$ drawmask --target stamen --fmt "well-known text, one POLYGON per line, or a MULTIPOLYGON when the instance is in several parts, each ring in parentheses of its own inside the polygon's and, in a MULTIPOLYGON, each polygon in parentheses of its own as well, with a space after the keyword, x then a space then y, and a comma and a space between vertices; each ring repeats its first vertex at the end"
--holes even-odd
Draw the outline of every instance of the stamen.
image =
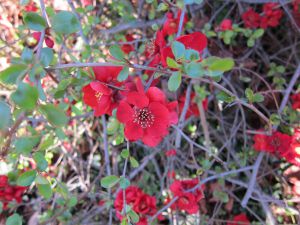
POLYGON ((144 129, 148 127, 148 128, 152 126, 154 122, 155 117, 148 108, 138 109, 139 108, 134 108, 134 120, 133 122, 138 124, 144 129))
POLYGON ((103 95, 104 94, 100 92, 96 92, 95 94, 95 98, 96 97, 99 102, 100 100, 103 95))

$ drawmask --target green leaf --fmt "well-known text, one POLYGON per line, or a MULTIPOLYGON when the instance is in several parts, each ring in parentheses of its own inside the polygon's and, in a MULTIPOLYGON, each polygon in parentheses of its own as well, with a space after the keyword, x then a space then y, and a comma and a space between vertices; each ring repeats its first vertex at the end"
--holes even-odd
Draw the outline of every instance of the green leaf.
POLYGON ((139 221, 139 216, 135 211, 131 210, 128 212, 128 214, 130 218, 133 223, 138 223, 139 221))
POLYGON ((176 69, 180 68, 180 65, 173 59, 169 57, 167 57, 167 64, 169 68, 175 68, 176 69))
POLYGON ((26 47, 25 47, 22 53, 21 58, 25 63, 30 63, 33 59, 33 51, 30 49, 26 47))
POLYGON ((247 47, 253 47, 255 43, 255 40, 253 38, 249 38, 247 41, 247 47))
POLYGON ((234 66, 234 62, 232 58, 220 58, 214 57, 214 60, 212 62, 209 66, 209 70, 216 71, 220 71, 225 72, 231 70, 234 66))
POLYGON ((117 184, 119 182, 120 178, 114 175, 110 175, 112 176, 107 176, 101 179, 101 186, 105 188, 111 188, 117 184))
POLYGON ((119 183, 121 188, 124 189, 126 189, 129 185, 130 187, 130 182, 127 178, 123 177, 121 177, 119 183))
POLYGON ((51 124, 54 126, 60 127, 66 125, 68 121, 68 117, 66 116, 64 111, 60 108, 51 104, 47 104, 45 105, 41 105, 40 108, 42 114, 45 115, 45 116, 50 123, 51 124))
POLYGON ((38 174, 36 178, 35 179, 35 183, 38 184, 45 184, 43 185, 48 184, 49 184, 49 182, 46 178, 41 175, 38 174))
POLYGON ((129 67, 124 67, 120 72, 117 78, 117 80, 121 82, 126 80, 128 78, 129 72, 129 67))
POLYGON ((21 137, 16 140, 15 145, 16 153, 26 155, 24 156, 28 156, 34 148, 39 142, 40 138, 40 136, 27 136, 29 137, 24 136, 26 137, 21 137))
POLYGON ((17 185, 22 186, 30 186, 34 181, 36 177, 37 173, 35 170, 30 170, 28 171, 27 171, 20 175, 17 180, 17 185))
POLYGON ((194 78, 203 76, 204 74, 204 70, 201 64, 202 63, 196 62, 192 62, 184 65, 186 66, 184 68, 187 75, 194 78))
POLYGON ((177 90, 179 87, 180 86, 182 77, 181 72, 177 71, 178 72, 173 72, 171 76, 168 81, 168 89, 173 92, 177 90))
POLYGON ((42 48, 40 57, 41 63, 44 67, 48 67, 52 61, 54 56, 53 50, 49 48, 42 48))
POLYGON ((34 12, 28 12, 30 13, 26 13, 24 20, 25 24, 31 29, 36 31, 40 31, 44 30, 47 26, 47 24, 44 18, 36 13, 34 12))
POLYGON ((11 118, 11 110, 8 104, 7 105, 4 101, 0 101, 0 130, 3 130, 7 128, 10 122, 11 118))
POLYGON ((253 102, 253 99, 254 93, 250 88, 246 88, 245 92, 246 98, 247 98, 249 102, 253 102))
POLYGON ((159 4, 157 8, 157 11, 162 11, 160 12, 167 11, 169 7, 168 8, 168 4, 162 2, 162 3, 159 4))
POLYGON ((118 45, 112 45, 109 49, 110 54, 116 59, 119 60, 123 60, 124 58, 124 53, 118 45))
POLYGON ((200 59, 199 52, 198 52, 195 50, 191 49, 187 49, 186 51, 185 49, 185 59, 189 61, 198 61, 200 59))
POLYGON ((121 153, 121 157, 125 159, 129 157, 130 154, 128 149, 123 149, 121 153))
POLYGON ((80 24, 77 18, 72 12, 66 11, 60 11, 59 13, 55 14, 52 18, 52 27, 55 32, 61 34, 69 34, 77 32, 80 28, 80 24))
POLYGON ((78 201, 76 197, 77 196, 70 196, 72 197, 68 200, 67 204, 69 208, 73 207, 77 205, 78 201))
POLYGON ((49 183, 47 184, 37 184, 37 187, 40 194, 41 195, 46 199, 48 200, 49 199, 52 197, 53 193, 52 189, 50 184, 49 183))
POLYGON ((21 75, 25 75, 26 69, 27 69, 27 65, 22 64, 18 64, 16 65, 12 65, 6 69, 0 72, 0 81, 6 84, 15 84, 17 80, 21 75))
POLYGON ((185 55, 185 47, 181 42, 175 41, 174 41, 171 46, 171 48, 176 60, 183 59, 185 55))
POLYGON ((4 203, 0 202, 0 215, 3 211, 3 204, 4 203))
POLYGON ((6 220, 6 221, 5 225, 22 225, 22 218, 19 214, 15 213, 13 215, 9 216, 6 220))
POLYGON ((38 152, 34 154, 33 157, 37 165, 38 170, 43 171, 45 171, 47 169, 48 165, 48 163, 44 156, 45 155, 40 152, 38 152))
POLYGON ((29 2, 29 0, 20 0, 20 5, 23 6, 27 5, 29 2))
POLYGON ((110 135, 115 134, 119 128, 120 124, 117 119, 116 119, 112 117, 109 120, 108 124, 107 125, 107 133, 110 135))
POLYGON ((139 165, 138 161, 133 157, 130 157, 130 163, 133 168, 137 168, 139 165))
POLYGON ((229 103, 233 102, 235 99, 235 97, 233 96, 231 96, 225 92, 222 91, 218 93, 216 97, 217 97, 217 99, 224 102, 229 103))
POLYGON ((217 199, 224 203, 227 203, 229 200, 228 194, 222 191, 215 190, 213 193, 213 196, 217 199))
POLYGON ((30 85, 26 83, 20 83, 18 86, 17 90, 11 95, 11 99, 19 106, 23 109, 30 110, 34 109, 36 105, 38 98, 38 92, 37 88, 30 85))
POLYGON ((261 37, 261 35, 262 37, 264 33, 264 29, 260 29, 262 28, 255 30, 253 34, 252 33, 252 37, 256 39, 261 37))
POLYGON ((258 93, 257 93, 255 94, 254 94, 253 98, 253 102, 257 102, 257 103, 265 101, 264 100, 264 96, 262 94, 258 93))

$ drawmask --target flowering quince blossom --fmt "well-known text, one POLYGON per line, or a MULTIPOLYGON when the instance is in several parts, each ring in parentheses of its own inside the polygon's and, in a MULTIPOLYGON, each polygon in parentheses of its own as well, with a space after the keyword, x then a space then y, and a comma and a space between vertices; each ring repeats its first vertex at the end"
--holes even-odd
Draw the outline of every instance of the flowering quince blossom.
POLYGON ((92 5, 92 0, 81 0, 82 6, 85 7, 91 5, 92 5))
POLYGON ((232 20, 228 19, 224 19, 220 24, 218 27, 218 30, 222 31, 231 30, 232 30, 232 20))
POLYGON ((255 142, 253 146, 255 150, 260 151, 265 151, 275 155, 276 156, 284 158, 289 162, 295 165, 296 165, 300 166, 300 130, 298 127, 294 132, 293 136, 290 136, 277 131, 273 132, 272 136, 268 136, 263 134, 256 134, 254 137, 254 142, 255 142))
POLYGON ((263 11, 264 15, 261 18, 260 28, 266 29, 268 27, 274 27, 278 26, 280 20, 283 15, 283 14, 282 10, 278 9, 273 9, 279 5, 275 3, 265 3, 263 7, 263 11))
POLYGON ((164 92, 156 87, 150 87, 147 92, 144 92, 142 84, 140 80, 137 83, 137 91, 130 91, 127 95, 125 99, 121 101, 117 109, 117 119, 126 126, 124 132, 126 138, 130 141, 134 141, 141 140, 148 146, 153 147, 157 145, 161 142, 162 138, 168 134, 168 128, 173 124, 177 124, 178 117, 175 109, 177 105, 177 101, 171 102, 167 102, 164 92))
POLYGON ((117 77, 123 67, 113 66, 110 67, 93 67, 94 74, 96 79, 87 85, 83 87, 82 92, 83 90, 83 99, 84 103, 90 106, 94 111, 94 116, 100 116, 106 114, 111 116, 113 109, 116 108, 121 97, 120 98, 119 91, 106 85, 107 84, 113 85, 118 87, 122 85, 122 83, 117 81, 117 77))
MULTIPOLYGON (((133 44, 125 44, 121 45, 121 47, 122 51, 126 54, 129 54, 131 52, 135 50, 133 49, 135 49, 133 44)), ((135 40, 134 39, 132 35, 130 34, 128 34, 125 36, 126 42, 130 42, 135 40)))
POLYGON ((297 93, 291 96, 292 102, 292 107, 295 111, 296 110, 300 109, 300 92, 298 93, 297 93))
MULTIPOLYGON (((167 18, 163 26, 162 31, 163 35, 165 36, 169 35, 169 36, 174 34, 177 33, 181 15, 181 11, 180 9, 177 13, 176 19, 175 17, 174 19, 174 14, 172 12, 168 12, 166 15, 167 18)), ((185 14, 183 22, 183 28, 188 21, 188 18, 186 14, 185 14)))
POLYGON ((25 11, 28 12, 37 12, 38 8, 36 6, 35 2, 31 1, 25 6, 25 11))
POLYGON ((227 225, 249 225, 251 224, 248 218, 247 218, 246 214, 242 213, 240 214, 239 214, 233 217, 233 220, 229 222, 227 222, 227 225))
MULTIPOLYGON (((47 47, 52 48, 53 48, 54 44, 54 41, 49 37, 51 37, 49 31, 47 32, 46 30, 45 38, 44 40, 47 47)), ((41 32, 34 32, 33 31, 32 36, 37 42, 36 45, 39 41, 41 36, 41 32)))
MULTIPOLYGON (((188 192, 188 190, 194 188, 197 184, 198 186, 199 182, 197 178, 193 178, 195 179, 183 180, 176 180, 171 184, 170 189, 173 195, 173 197, 178 197, 178 198, 174 204, 172 204, 171 208, 172 210, 176 210, 176 209, 185 211, 189 214, 194 214, 198 212, 199 210, 199 206, 198 204, 200 200, 204 198, 203 192, 204 188, 204 186, 201 187, 192 192, 188 192)), ((167 203, 171 200, 167 199, 166 203, 167 203)))
MULTIPOLYGON (((126 204, 131 206, 133 210, 134 211, 139 214, 139 218, 140 218, 138 223, 135 224, 140 225, 148 225, 147 217, 155 215, 157 211, 156 202, 156 198, 145 193, 138 187, 134 186, 130 186, 126 188, 125 192, 126 204)), ((114 206, 117 212, 117 216, 121 221, 123 217, 122 213, 124 205, 124 195, 123 190, 120 190, 117 194, 114 202, 114 206)), ((159 216, 158 219, 162 219, 162 216, 159 216)))
POLYGON ((4 175, 0 175, 0 203, 1 201, 3 205, 3 209, 6 210, 9 203, 10 202, 15 200, 17 203, 21 203, 22 199, 22 196, 27 188, 26 187, 16 186, 11 186, 8 181, 8 177, 4 175))
POLYGON ((251 8, 250 7, 247 11, 242 14, 242 19, 246 28, 258 28, 260 25, 260 15, 251 8))
MULTIPOLYGON (((195 32, 187 35, 183 35, 175 39, 175 41, 181 42, 185 47, 187 49, 192 49, 200 53, 206 48, 207 44, 207 38, 203 33, 199 32, 195 32)), ((175 58, 174 55, 170 46, 166 47, 162 50, 162 59, 161 57, 162 65, 165 67, 167 67, 167 59, 168 57, 173 59, 175 58)))
MULTIPOLYGON (((196 117, 200 115, 200 113, 196 102, 195 101, 196 94, 194 93, 192 93, 190 97, 189 107, 188 107, 185 118, 190 118, 192 116, 196 116, 196 117)), ((184 107, 184 106, 186 99, 186 92, 184 92, 179 98, 178 102, 179 108, 180 113, 181 113, 184 107)), ((208 100, 206 97, 202 102, 202 103, 204 110, 207 110, 208 108, 208 100)))

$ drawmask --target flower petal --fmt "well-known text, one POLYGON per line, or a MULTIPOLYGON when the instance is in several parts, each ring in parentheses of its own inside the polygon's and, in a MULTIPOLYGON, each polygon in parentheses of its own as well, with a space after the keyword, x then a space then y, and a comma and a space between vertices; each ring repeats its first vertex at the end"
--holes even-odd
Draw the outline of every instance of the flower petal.
POLYGON ((125 126, 125 128, 124 133, 126 138, 130 141, 136 141, 142 138, 144 133, 143 129, 136 123, 135 123, 132 121, 128 121, 125 126))
POLYGON ((128 103, 133 105, 139 108, 143 108, 148 106, 149 102, 149 100, 147 96, 135 91, 133 92, 128 93, 127 97, 127 101, 128 103))
POLYGON ((127 102, 123 101, 121 101, 117 109, 116 115, 118 120, 122 123, 126 123, 134 118, 133 117, 134 112, 130 105, 127 102))

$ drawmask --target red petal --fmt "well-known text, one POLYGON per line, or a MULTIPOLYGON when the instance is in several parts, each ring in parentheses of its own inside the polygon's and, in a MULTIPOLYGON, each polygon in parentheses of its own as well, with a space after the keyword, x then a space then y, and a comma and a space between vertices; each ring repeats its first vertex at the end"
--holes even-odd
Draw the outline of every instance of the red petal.
POLYGON ((140 93, 133 91, 135 92, 132 92, 128 93, 127 97, 127 101, 128 103, 138 107, 139 108, 143 108, 148 106, 149 102, 149 100, 147 96, 140 93))
POLYGON ((187 35, 183 35, 177 38, 176 40, 180 42, 185 45, 186 49, 193 49, 199 52, 200 53, 206 48, 207 44, 207 39, 205 35, 200 32, 194 32, 194 33, 187 35))
POLYGON ((137 123, 133 123, 133 121, 130 121, 126 123, 124 133, 126 138, 130 141, 136 141, 142 138, 143 136, 144 131, 143 130, 137 123))
POLYGON ((127 122, 132 120, 133 118, 134 111, 133 110, 127 102, 123 101, 121 102, 120 102, 119 106, 118 106, 116 115, 118 120, 122 123, 127 123, 127 122))
POLYGON ((150 102, 159 102, 164 103, 166 101, 164 92, 158 88, 156 87, 150 87, 146 94, 148 97, 150 102))
POLYGON ((105 85, 100 83, 101 82, 94 81, 90 83, 91 87, 94 91, 99 92, 104 95, 110 95, 112 92, 112 90, 105 85))
POLYGON ((96 79, 98 80, 106 83, 112 81, 112 80, 116 80, 118 75, 123 68, 120 66, 100 66, 98 67, 93 67, 93 70, 95 74, 96 79))

